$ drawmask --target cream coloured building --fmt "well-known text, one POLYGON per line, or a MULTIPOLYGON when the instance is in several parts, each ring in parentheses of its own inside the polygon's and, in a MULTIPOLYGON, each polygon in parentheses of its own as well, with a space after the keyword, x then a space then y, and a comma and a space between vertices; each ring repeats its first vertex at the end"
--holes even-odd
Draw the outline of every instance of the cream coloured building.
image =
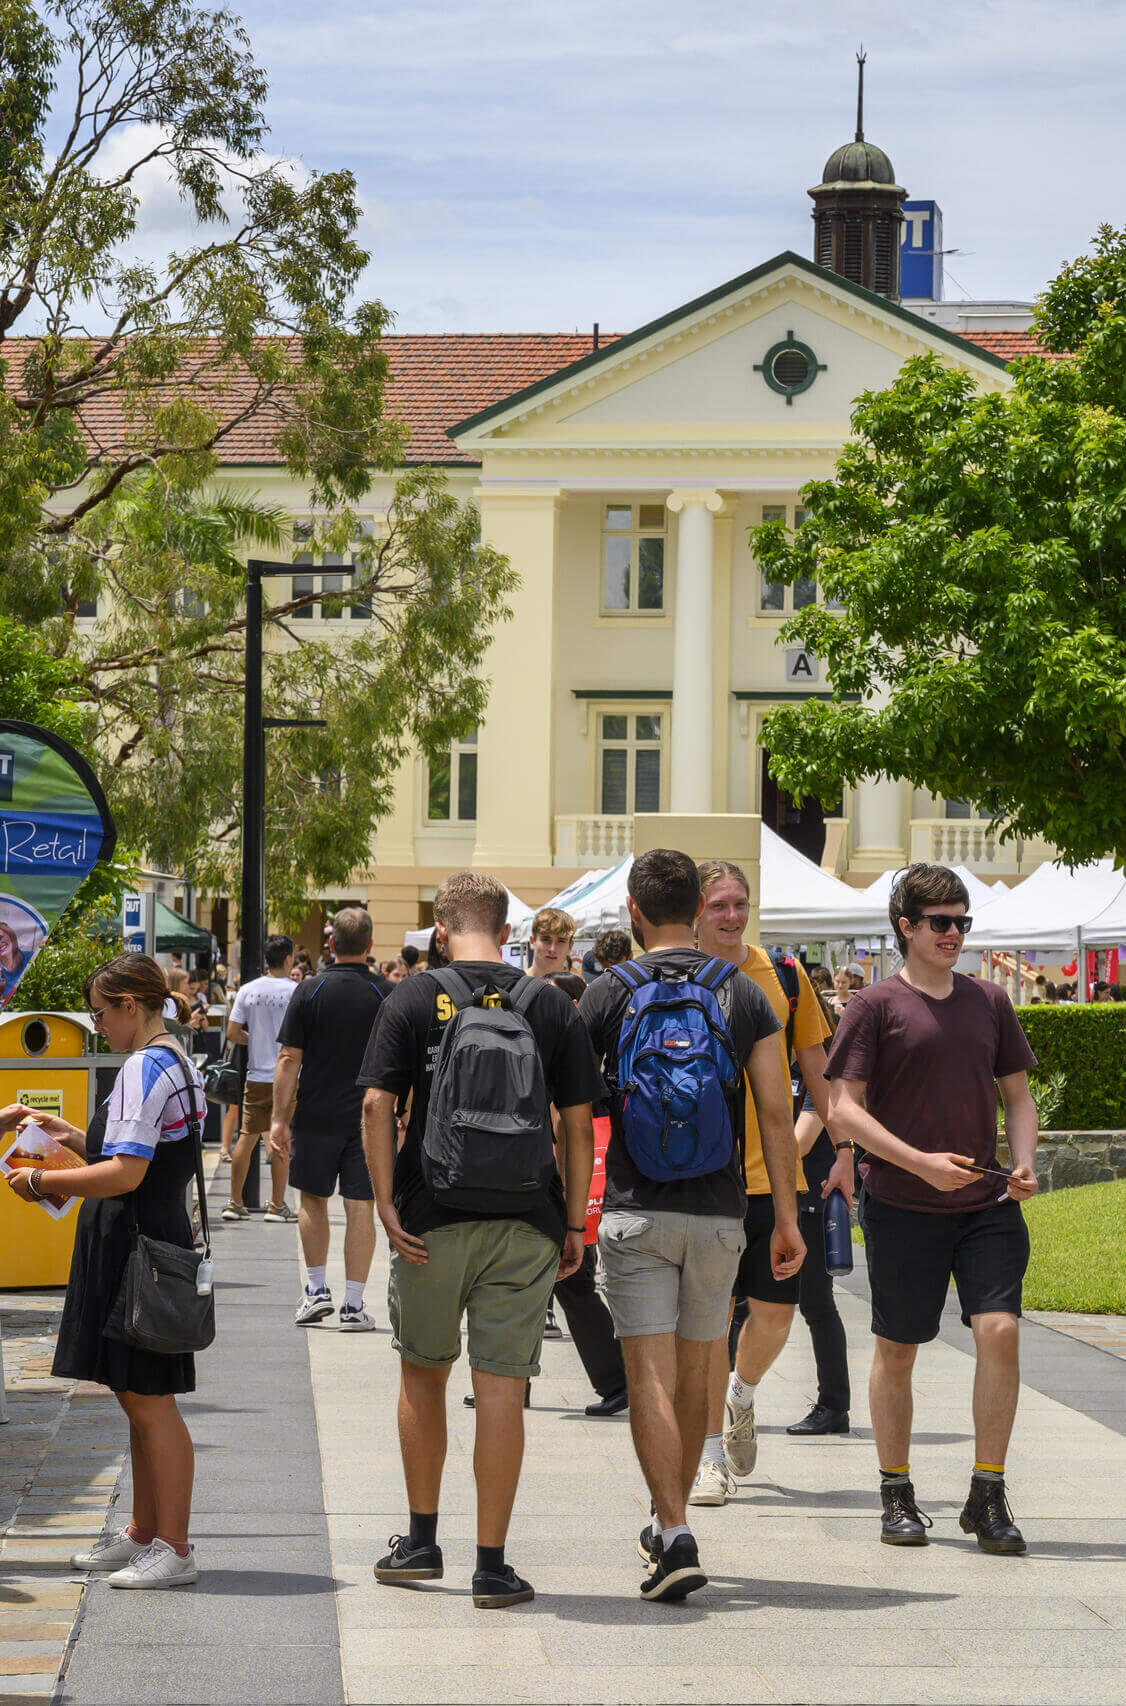
MULTIPOLYGON (((1006 334, 954 334, 793 253, 785 253, 631 334, 604 343, 460 420, 443 423, 447 442, 428 456, 447 462, 452 488, 480 506, 483 536, 507 555, 521 576, 510 622, 498 629, 490 654, 491 697, 487 721, 439 767, 410 761, 399 774, 393 811, 378 829, 371 867, 341 891, 370 902, 386 952, 428 916, 441 875, 459 865, 487 866, 532 904, 545 899, 584 869, 609 863, 628 850, 634 811, 758 813, 821 863, 858 885, 913 856, 967 863, 985 877, 1014 876, 1044 858, 1046 847, 1001 845, 965 807, 886 780, 867 782, 838 801, 798 813, 767 777, 759 731, 766 711, 783 701, 829 691, 817 661, 780 644, 778 629, 796 605, 822 597, 815 585, 766 585, 748 546, 748 528, 774 515, 799 525, 801 487, 831 474, 859 391, 889 384, 906 358, 925 350, 968 372, 983 390, 1007 387, 1005 359, 987 346, 1006 334)), ((464 391, 487 390, 533 339, 392 339, 438 346, 438 368, 448 374, 477 365, 464 391)), ((281 471, 260 467, 256 476, 262 495, 301 513, 302 497, 281 471)), ((339 588, 346 564, 297 565, 295 591, 339 588)), ((429 393, 406 386, 420 441, 431 447, 438 420, 429 393)), ((375 524, 391 493, 375 484, 370 497, 375 524)), ((543 339, 542 361, 581 341, 543 339)), ((391 358, 399 377, 418 356, 404 348, 391 358)))

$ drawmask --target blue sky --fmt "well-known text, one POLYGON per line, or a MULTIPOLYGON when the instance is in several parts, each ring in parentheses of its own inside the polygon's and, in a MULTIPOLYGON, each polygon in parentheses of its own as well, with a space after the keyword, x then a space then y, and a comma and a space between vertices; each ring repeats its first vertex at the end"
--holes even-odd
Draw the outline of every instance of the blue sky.
MULTIPOLYGON (((342 0, 246 0, 240 10, 270 82, 271 149, 317 168, 351 167, 365 207, 363 238, 373 255, 364 290, 389 304, 402 331, 547 330, 625 330, 788 247, 810 253, 809 187, 819 181, 824 158, 854 130, 855 52, 861 35, 867 49, 866 134, 887 150, 910 196, 936 198, 944 210, 949 296, 1032 298, 1064 259, 1083 250, 1100 220, 1121 220, 1122 64, 1126 0, 956 0, 922 9, 875 0, 859 7, 804 0, 771 10, 734 0, 472 0, 380 0, 366 7, 342 0)), ((178 239, 179 208, 150 209, 150 231, 178 239)))

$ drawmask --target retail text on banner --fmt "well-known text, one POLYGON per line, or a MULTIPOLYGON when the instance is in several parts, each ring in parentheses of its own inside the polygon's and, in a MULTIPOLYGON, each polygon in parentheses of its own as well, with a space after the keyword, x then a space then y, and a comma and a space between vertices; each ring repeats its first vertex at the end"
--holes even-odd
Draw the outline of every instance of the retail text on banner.
POLYGON ((0 1010, 8 1005, 25 973, 79 886, 99 862, 110 860, 116 841, 116 830, 101 787, 86 761, 67 742, 31 724, 0 718, 0 1010))

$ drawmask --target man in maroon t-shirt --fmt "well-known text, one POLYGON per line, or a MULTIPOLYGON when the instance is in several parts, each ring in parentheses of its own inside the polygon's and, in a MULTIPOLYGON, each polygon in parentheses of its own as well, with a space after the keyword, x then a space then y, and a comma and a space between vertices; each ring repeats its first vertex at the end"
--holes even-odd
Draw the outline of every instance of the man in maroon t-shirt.
POLYGON ((956 874, 945 867, 914 863, 896 880, 888 912, 905 964, 898 974, 860 991, 849 1001, 827 1058, 833 1143, 851 1142, 860 1153, 860 1208, 871 1293, 875 1351, 870 1380, 870 1411, 881 1471, 882 1541, 898 1545, 924 1545, 929 1524, 916 1505, 908 1463, 912 1415, 911 1376, 919 1344, 936 1338, 951 1274, 955 1280, 964 1323, 973 1330, 977 1361, 974 1397, 976 1464, 960 1527, 990 1553, 1022 1553, 1027 1548, 1005 1498, 1004 1463, 1019 1393, 1018 1322, 1030 1243, 1019 1204, 1036 1192, 1037 1119, 1026 1076, 1037 1063, 1003 989, 953 971, 970 921, 967 890, 956 874), (997 1158, 996 1088, 1000 1089, 1013 1168, 1005 1172, 997 1158))

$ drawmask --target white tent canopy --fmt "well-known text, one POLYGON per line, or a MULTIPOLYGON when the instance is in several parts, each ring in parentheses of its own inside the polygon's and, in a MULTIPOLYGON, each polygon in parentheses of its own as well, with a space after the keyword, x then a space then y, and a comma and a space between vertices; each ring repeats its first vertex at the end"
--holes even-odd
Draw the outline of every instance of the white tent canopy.
POLYGON ((972 948, 1063 949, 1070 952, 1078 948, 1080 935, 1087 946, 1126 939, 1117 933, 1126 919, 1126 880, 1109 857, 1075 868, 1044 863, 1016 888, 997 898, 967 942, 972 948), (1101 933, 1092 938, 1087 929, 1098 921, 1101 933))
MULTIPOLYGON (((840 939, 889 934, 886 905, 873 905, 864 891, 857 891, 820 868, 764 825, 761 832, 760 901, 760 933, 763 939, 788 941, 840 939)), ((628 855, 609 871, 592 874, 558 895, 548 904, 565 909, 576 921, 578 937, 589 938, 606 928, 629 925, 626 907, 628 877, 633 855, 628 855)), ((530 919, 514 933, 524 941, 530 932, 530 919)))
MULTIPOLYGON (((515 934, 521 925, 531 920, 534 915, 534 910, 508 889, 508 910, 507 921, 515 934)), ((427 952, 432 932, 430 928, 405 932, 403 946, 413 946, 423 953, 427 952)))

